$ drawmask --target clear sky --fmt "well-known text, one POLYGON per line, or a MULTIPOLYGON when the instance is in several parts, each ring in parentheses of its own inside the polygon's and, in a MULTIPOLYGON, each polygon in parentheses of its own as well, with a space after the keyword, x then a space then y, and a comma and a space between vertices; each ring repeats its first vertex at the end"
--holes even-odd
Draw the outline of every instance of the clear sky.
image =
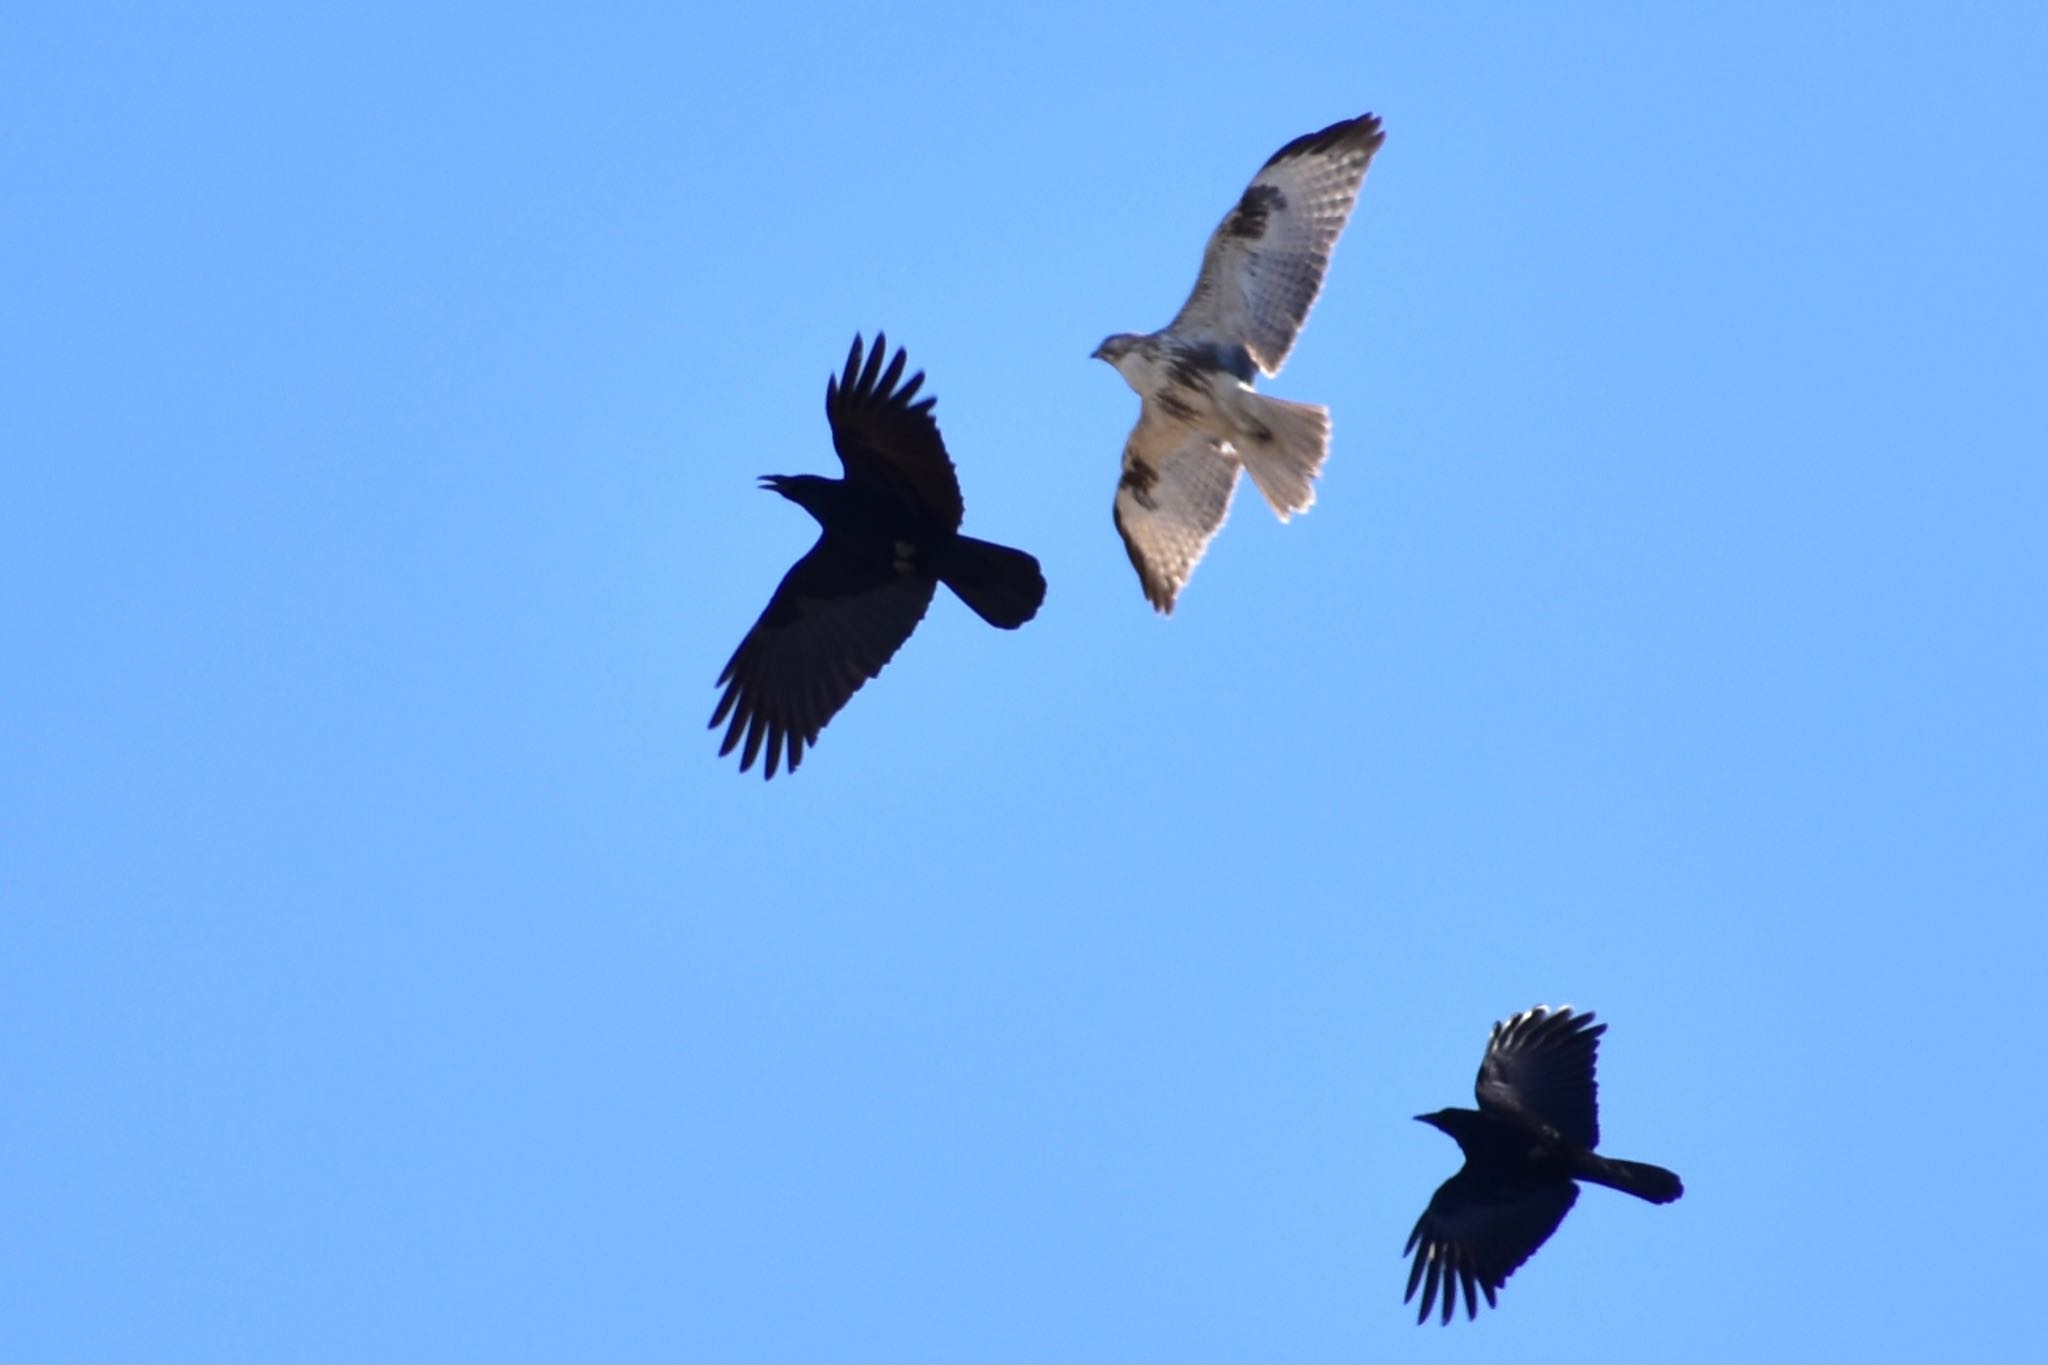
POLYGON ((2047 1191, 2036 1037, 2047 888, 2048 10, 2013 6, 725 6, 102 6, 14 2, 0 18, 0 1353, 11 1357, 2039 1359, 2047 1191), (1118 456, 1138 400, 1089 350, 1178 309, 1208 233, 1267 154, 1293 136, 1372 109, 1389 131, 1320 303, 1273 393, 1333 407, 1335 444, 1314 512, 1282 527, 1246 492, 1170 621, 1149 611, 1109 521, 1118 456), (789 780, 741 776, 707 729, 717 673, 815 527, 755 476, 837 471, 820 400, 854 333, 884 328, 926 372, 975 532, 1037 553, 1051 585, 1039 620, 993 632, 947 595, 789 780), (1457 1150, 1410 1115, 1466 1102, 1490 1022, 1541 1000, 1602 1015, 1605 1149, 1678 1169, 1688 1195, 1661 1209, 1594 1189, 1477 1324, 1413 1326, 1401 1243, 1457 1150))

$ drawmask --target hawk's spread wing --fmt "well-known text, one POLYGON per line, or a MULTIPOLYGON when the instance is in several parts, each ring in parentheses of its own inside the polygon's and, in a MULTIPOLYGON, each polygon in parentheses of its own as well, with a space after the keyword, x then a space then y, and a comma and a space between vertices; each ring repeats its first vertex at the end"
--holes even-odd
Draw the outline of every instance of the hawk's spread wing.
POLYGON ((1162 613, 1171 613, 1177 596, 1226 517, 1237 481, 1239 462, 1230 446, 1157 414, 1148 399, 1125 448, 1122 472, 1114 502, 1114 519, 1147 598, 1162 613))
POLYGON ((1596 1062, 1598 1039, 1607 1026, 1593 1024, 1593 1013, 1576 1014, 1568 1007, 1555 1009, 1539 1006, 1495 1025, 1477 1080, 1476 1092, 1480 1108, 1553 1128, 1572 1144, 1591 1150, 1598 1142, 1596 1062))
POLYGON ((1496 1306, 1496 1290, 1552 1235, 1577 1198, 1577 1186, 1569 1179, 1521 1182, 1505 1188, 1496 1182, 1473 1180, 1462 1170, 1440 1186, 1412 1232, 1404 1254, 1415 1254, 1404 1301, 1412 1300, 1419 1285, 1424 1290, 1417 1321, 1425 1322, 1440 1291, 1442 1295, 1442 1321, 1447 1324, 1453 1315, 1458 1292, 1462 1289, 1468 1318, 1476 1318, 1478 1292, 1483 1292, 1489 1306, 1496 1306))
POLYGON ((1167 332, 1245 346, 1266 375, 1278 373, 1321 289, 1330 255, 1350 215, 1370 161, 1385 139, 1379 118, 1368 113, 1293 140, 1272 156, 1210 238, 1194 290, 1167 332))
POLYGON ((766 741, 765 778, 773 778, 781 755, 792 773, 799 765, 805 747, 863 684, 879 673, 924 616, 937 585, 932 579, 859 560, 822 539, 791 568, 717 680, 726 689, 710 722, 712 728, 732 717, 719 754, 728 754, 745 738, 740 770, 749 769, 766 741))
POLYGON ((890 490, 951 530, 957 530, 964 516, 957 476, 931 412, 935 399, 913 400, 925 377, 920 370, 898 387, 908 357, 900 347, 884 371, 887 337, 879 332, 863 363, 863 341, 856 335, 843 374, 828 381, 826 409, 836 448, 851 484, 890 490))

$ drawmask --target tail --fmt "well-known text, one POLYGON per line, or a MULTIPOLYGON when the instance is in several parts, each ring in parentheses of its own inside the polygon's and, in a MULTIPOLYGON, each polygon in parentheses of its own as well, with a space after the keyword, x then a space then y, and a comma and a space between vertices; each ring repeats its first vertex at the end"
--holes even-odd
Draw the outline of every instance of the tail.
POLYGON ((1656 1204, 1665 1204, 1678 1199, 1683 1193, 1682 1181, 1673 1171, 1651 1164, 1602 1157, 1588 1153, 1584 1155, 1573 1173, 1577 1178, 1618 1190, 1656 1204))
POLYGON ((1036 616, 1047 589, 1038 561, 1028 553, 962 535, 957 538, 947 554, 940 572, 941 579, 962 601, 990 625, 1013 630, 1036 616))
POLYGON ((1327 456, 1331 421, 1326 407, 1288 401, 1246 391, 1242 396, 1239 430, 1231 442, 1250 476, 1282 522, 1313 505, 1315 496, 1311 481, 1318 476, 1327 456))

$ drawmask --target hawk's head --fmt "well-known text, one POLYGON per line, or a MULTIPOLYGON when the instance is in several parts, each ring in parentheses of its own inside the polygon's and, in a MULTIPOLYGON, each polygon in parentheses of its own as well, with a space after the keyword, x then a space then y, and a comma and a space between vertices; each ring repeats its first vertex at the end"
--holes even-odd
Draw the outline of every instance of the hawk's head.
POLYGON ((1137 334, 1122 333, 1109 336, 1099 344, 1092 354, 1091 358, 1100 359, 1119 367, 1123 358, 1133 350, 1145 337, 1137 334))

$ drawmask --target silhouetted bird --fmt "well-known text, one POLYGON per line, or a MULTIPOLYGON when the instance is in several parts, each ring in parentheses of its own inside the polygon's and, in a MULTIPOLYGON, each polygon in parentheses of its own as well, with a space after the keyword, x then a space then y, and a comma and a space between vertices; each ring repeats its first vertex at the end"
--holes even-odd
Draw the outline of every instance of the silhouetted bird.
POLYGON ((1596 1051, 1606 1025, 1593 1026, 1594 1014, 1539 1006, 1495 1025, 1476 1083, 1479 1110, 1449 1108, 1416 1117, 1455 1138, 1465 1155, 1465 1166, 1439 1187, 1412 1232, 1404 1254, 1415 1253, 1404 1303, 1424 1289, 1417 1323, 1426 1321, 1441 1288, 1443 1323, 1450 1322, 1460 1285, 1469 1318, 1476 1317, 1478 1290, 1495 1307, 1497 1290, 1552 1234, 1577 1198, 1577 1180, 1591 1181, 1663 1205, 1684 1193, 1679 1176, 1658 1166, 1598 1156, 1596 1051))
POLYGON ((773 778, 781 758, 792 773, 821 729, 868 679, 875 677, 914 630, 941 581, 989 624, 1012 630, 1036 615, 1046 586, 1034 556, 958 534, 964 510, 956 475, 931 412, 935 399, 913 400, 925 377, 920 371, 898 386, 907 359, 900 347, 885 370, 886 337, 879 333, 863 364, 863 341, 856 335, 843 374, 828 381, 826 412, 846 478, 769 475, 760 484, 803 506, 823 528, 816 545, 792 567, 717 681, 726 688, 710 722, 713 729, 730 717, 721 757, 744 741, 740 769, 746 772, 766 745, 765 778, 773 778))

